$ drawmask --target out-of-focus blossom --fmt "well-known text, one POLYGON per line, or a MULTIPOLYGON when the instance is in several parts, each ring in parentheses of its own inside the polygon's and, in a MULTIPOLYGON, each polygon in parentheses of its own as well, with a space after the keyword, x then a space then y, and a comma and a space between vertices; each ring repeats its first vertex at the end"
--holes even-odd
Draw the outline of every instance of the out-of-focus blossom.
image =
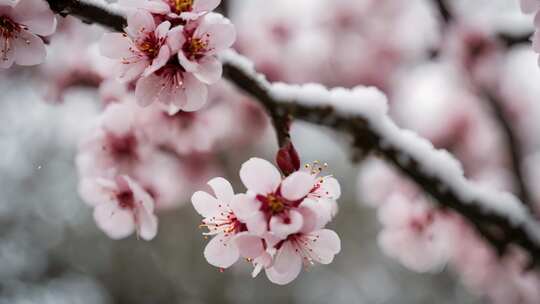
POLYGON ((53 34, 56 28, 56 18, 46 2, 42 0, 20 0, 15 2, 8 0, 2 0, 0 3, 0 68, 9 68, 15 63, 19 65, 27 66, 40 64, 44 61, 46 54, 45 46, 42 40, 39 36, 48 36, 53 34))
POLYGON ((145 240, 151 240, 157 235, 158 222, 157 218, 154 214, 154 201, 150 195, 137 183, 127 176, 122 176, 117 177, 113 180, 99 178, 82 180, 80 190, 80 194, 85 201, 94 207, 94 218, 98 227, 104 231, 108 236, 114 239, 121 239, 130 235, 135 231, 139 237, 145 240))
POLYGON ((406 197, 396 194, 387 200, 379 210, 379 219, 383 226, 383 231, 379 234, 378 241, 381 248, 387 255, 396 258, 405 266, 418 272, 439 272, 449 259, 451 246, 448 241, 444 236, 444 225, 441 224, 437 211, 431 209, 423 202, 419 200, 413 201, 408 201, 406 197))

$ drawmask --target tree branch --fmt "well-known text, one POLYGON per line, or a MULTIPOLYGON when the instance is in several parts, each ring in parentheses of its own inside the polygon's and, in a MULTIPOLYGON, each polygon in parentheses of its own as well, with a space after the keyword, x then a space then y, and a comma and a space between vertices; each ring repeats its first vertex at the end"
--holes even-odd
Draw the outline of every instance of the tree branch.
POLYGON ((483 90, 480 94, 483 99, 485 99, 492 110, 495 118, 499 123, 502 132, 509 148, 510 158, 510 166, 516 178, 518 190, 517 191, 517 195, 523 203, 525 205, 529 208, 531 212, 535 212, 532 205, 532 195, 526 185, 526 179, 524 170, 523 159, 522 145, 517 132, 514 128, 501 100, 498 97, 487 90, 483 90))
MULTIPOLYGON (((464 200, 458 190, 444 181, 441 177, 428 173, 422 169, 427 167, 424 160, 401 149, 396 145, 392 145, 386 137, 375 129, 370 127, 370 122, 362 117, 347 117, 341 114, 330 105, 309 106, 294 100, 277 100, 259 80, 247 74, 244 70, 233 63, 224 63, 224 76, 242 90, 261 102, 266 109, 276 108, 285 109, 295 118, 319 125, 323 125, 349 135, 355 148, 362 150, 371 150, 397 167, 401 173, 412 180, 415 184, 433 197, 442 208, 447 208, 460 214, 469 221, 484 238, 500 253, 505 252, 509 245, 514 244, 519 246, 529 253, 533 263, 540 263, 540 246, 536 238, 528 227, 529 223, 523 223, 516 225, 508 218, 497 214, 485 209, 491 202, 480 201, 485 198, 476 197, 469 201, 464 200), (409 160, 404 162, 403 158, 409 160)), ((529 219, 533 226, 537 225, 533 220, 529 219)))
POLYGON ((110 5, 105 2, 101 5, 95 2, 75 0, 46 0, 49 4, 50 8, 56 13, 64 17, 70 15, 77 17, 84 22, 89 24, 96 23, 118 31, 123 31, 123 30, 127 23, 126 18, 119 12, 109 9, 110 5))
MULTIPOLYGON (((407 131, 399 130, 401 138, 389 138, 387 134, 374 126, 374 122, 360 115, 346 114, 330 104, 314 103, 309 104, 296 100, 281 99, 270 93, 270 85, 261 74, 249 74, 243 67, 232 61, 224 61, 224 76, 240 89, 260 102, 271 115, 288 113, 296 119, 328 127, 350 136, 352 147, 362 151, 373 151, 397 167, 401 172, 434 198, 442 208, 447 208, 456 212, 466 218, 489 243, 502 254, 509 245, 515 245, 528 252, 533 264, 540 263, 540 242, 538 233, 540 229, 538 223, 531 219, 528 213, 518 208, 520 202, 505 194, 496 193, 488 195, 460 176, 457 182, 450 182, 444 172, 431 172, 426 169, 433 165, 429 162, 440 158, 434 157, 429 160, 412 150, 403 149, 396 141, 407 139, 407 131), (507 203, 516 208, 513 216, 506 215, 499 209, 507 203), (460 185, 470 190, 464 194, 460 191, 460 185)), ((74 0, 47 0, 55 11, 62 14, 73 14, 89 22, 95 22, 120 31, 125 23, 122 18, 103 8, 74 0)), ((439 156, 434 149, 431 156, 439 156)), ((423 140, 419 146, 428 145, 423 140)), ((390 127, 397 128, 390 120, 390 127)))

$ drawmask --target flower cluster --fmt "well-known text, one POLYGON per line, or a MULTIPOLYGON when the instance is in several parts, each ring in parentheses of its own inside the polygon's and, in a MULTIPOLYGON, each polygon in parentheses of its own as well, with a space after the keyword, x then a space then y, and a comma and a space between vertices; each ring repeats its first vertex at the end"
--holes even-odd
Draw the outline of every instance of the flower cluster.
MULTIPOLYGON (((252 158, 243 164, 240 171, 240 178, 247 189, 246 193, 235 194, 229 182, 222 178, 214 178, 208 183, 216 196, 200 190, 193 195, 192 202, 197 212, 204 217, 201 226, 209 229, 204 235, 213 236, 203 252, 209 263, 221 269, 231 267, 241 256, 254 265, 253 277, 264 269, 269 280, 274 283, 282 285, 290 283, 299 275, 303 265, 307 266, 314 263, 329 264, 340 250, 341 246, 339 237, 334 231, 324 228, 337 212, 337 200, 340 196, 340 187, 338 181, 330 176, 319 176, 324 166, 316 162, 300 170, 295 152, 288 163, 278 154, 278 163, 282 172, 286 174, 292 166, 296 169, 284 178, 278 169, 268 161, 258 158, 252 158)), ((290 147, 287 151, 295 151, 290 147)))
POLYGON ((117 78, 124 82, 135 82, 135 92, 138 103, 144 107, 154 102, 159 102, 166 106, 169 112, 173 114, 179 111, 197 111, 207 102, 208 90, 207 86, 216 83, 222 76, 222 66, 216 55, 220 52, 228 48, 233 44, 236 36, 235 29, 231 22, 222 15, 210 12, 217 7, 220 1, 210 0, 180 0, 170 1, 124 0, 119 3, 129 9, 128 24, 124 33, 109 33, 104 35, 100 44, 101 54, 116 61, 114 69, 117 78))
POLYGON ((24 66, 36 65, 41 63, 45 60, 46 52, 45 47, 41 36, 48 36, 54 34, 56 27, 56 19, 45 0, 0 0, 0 68, 10 68, 14 63, 24 66))

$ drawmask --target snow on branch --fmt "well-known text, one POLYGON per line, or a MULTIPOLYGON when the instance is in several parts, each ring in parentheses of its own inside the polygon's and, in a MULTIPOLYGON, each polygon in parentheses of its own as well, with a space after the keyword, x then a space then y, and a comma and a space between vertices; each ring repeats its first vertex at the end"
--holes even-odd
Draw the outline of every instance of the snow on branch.
MULTIPOLYGON (((466 179, 458 161, 445 151, 435 149, 430 142, 409 131, 401 129, 388 117, 386 96, 374 88, 359 87, 352 90, 340 88, 329 90, 320 85, 312 84, 300 86, 269 83, 263 75, 256 73, 251 62, 245 58, 231 51, 223 56, 224 66, 224 76, 244 92, 256 98, 272 116, 288 116, 308 122, 329 127, 348 135, 355 152, 362 153, 369 151, 374 152, 397 167, 406 176, 437 201, 441 207, 450 209, 460 214, 470 222, 482 236, 503 254, 510 244, 520 247, 530 254, 532 263, 536 264, 540 262, 540 226, 531 216, 519 200, 509 193, 503 193, 484 188, 466 179)), ((103 1, 47 0, 54 11, 62 15, 73 15, 87 22, 100 24, 121 31, 126 21, 121 13, 103 1)))
POLYGON ((108 3, 104 0, 46 0, 54 12, 63 16, 71 15, 76 17, 87 23, 98 23, 121 32, 126 24, 126 20, 122 11, 118 8, 116 4, 112 4, 108 3))
POLYGON ((339 88, 329 90, 318 84, 290 85, 280 83, 270 84, 263 75, 256 73, 250 61, 232 51, 223 56, 225 76, 239 88, 259 100, 269 112, 277 111, 290 113, 292 117, 312 123, 329 127, 349 135, 353 146, 360 151, 373 151, 399 168, 404 175, 410 178, 421 188, 435 198, 441 207, 451 209, 468 219, 482 236, 503 253, 511 243, 517 245, 529 252, 535 263, 540 256, 540 227, 517 198, 510 194, 495 191, 485 188, 466 179, 459 162, 445 151, 435 149, 430 142, 407 130, 400 129, 387 115, 387 103, 385 95, 375 88, 359 87, 350 90, 339 88))

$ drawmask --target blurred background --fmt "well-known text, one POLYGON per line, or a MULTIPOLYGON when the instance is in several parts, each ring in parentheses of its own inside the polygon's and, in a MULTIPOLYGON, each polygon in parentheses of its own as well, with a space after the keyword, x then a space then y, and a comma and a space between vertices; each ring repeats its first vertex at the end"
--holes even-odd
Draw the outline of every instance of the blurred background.
MULTIPOLYGON (((91 208, 79 199, 77 191, 78 178, 75 159, 79 142, 95 124, 102 108, 103 95, 96 91, 92 63, 84 57, 99 37, 100 28, 64 19, 65 25, 49 45, 50 63, 38 68, 18 68, 0 73, 0 303, 194 303, 485 303, 485 297, 465 287, 451 268, 435 274, 416 274, 382 253, 376 242, 380 228, 376 210, 364 205, 362 188, 357 184, 361 163, 351 164, 347 141, 325 129, 301 123, 293 124, 293 139, 304 163, 319 160, 330 164, 329 171, 341 181, 343 195, 339 202, 340 212, 330 227, 338 232, 342 240, 342 251, 331 265, 312 267, 292 283, 284 287, 271 284, 263 275, 251 280, 249 264, 241 263, 222 273, 207 263, 202 254, 205 242, 198 227, 200 218, 186 199, 175 208, 159 213, 159 235, 148 243, 134 237, 118 241, 109 240, 94 224, 91 208), (88 27, 83 38, 70 34, 69 27, 88 27)), ((376 85, 389 95, 392 115, 401 126, 412 129, 433 141, 437 146, 451 150, 462 160, 468 176, 497 187, 506 188, 508 165, 505 154, 498 156, 497 149, 505 145, 490 109, 475 88, 489 89, 494 87, 517 126, 523 141, 523 156, 534 168, 538 143, 535 137, 540 107, 535 106, 540 90, 540 77, 536 56, 527 43, 509 46, 497 40, 499 36, 520 37, 532 32, 532 17, 521 14, 517 0, 447 0, 456 20, 454 25, 446 25, 434 0, 227 0, 227 13, 237 27, 238 39, 235 48, 248 57, 272 80, 294 83, 319 82, 329 86, 376 85), (482 55, 472 54, 467 49, 478 41, 482 55)), ((276 147, 273 131, 263 123, 259 136, 251 136, 246 142, 212 150, 213 173, 229 178, 237 190, 243 189, 238 177, 238 170, 242 162, 253 156, 273 159, 276 147)), ((186 188, 186 198, 195 190, 205 189, 203 182, 186 188)), ((236 92, 221 98, 242 98, 236 92)), ((234 132, 249 132, 246 127, 234 132)), ((236 128, 232 123, 222 128, 236 128)))

